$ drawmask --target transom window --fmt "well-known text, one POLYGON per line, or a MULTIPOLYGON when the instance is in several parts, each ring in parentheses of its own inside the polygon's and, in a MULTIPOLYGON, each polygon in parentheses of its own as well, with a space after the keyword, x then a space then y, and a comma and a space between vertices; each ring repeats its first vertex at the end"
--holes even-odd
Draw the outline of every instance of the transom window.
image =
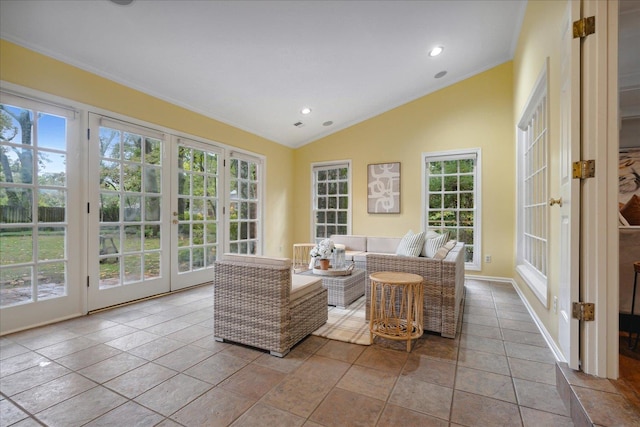
POLYGON ((479 188, 480 150, 475 150, 441 153, 428 153, 423 155, 425 176, 425 229, 433 229, 441 231, 448 231, 450 238, 465 243, 465 260, 467 269, 480 269, 480 227, 479 188))
POLYGON ((351 226, 351 183, 350 162, 341 162, 328 164, 316 164, 312 166, 313 198, 313 228, 312 235, 314 242, 329 237, 334 234, 350 234, 351 226))

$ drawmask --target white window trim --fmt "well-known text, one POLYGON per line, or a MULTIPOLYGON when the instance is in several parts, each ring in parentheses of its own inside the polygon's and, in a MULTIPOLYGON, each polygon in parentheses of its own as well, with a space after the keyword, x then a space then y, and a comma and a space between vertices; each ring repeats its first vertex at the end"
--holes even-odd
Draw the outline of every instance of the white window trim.
POLYGON ((318 162, 311 163, 310 168, 311 179, 310 186, 310 197, 311 201, 310 218, 310 228, 309 230, 310 242, 315 242, 315 217, 314 213, 316 204, 315 197, 316 193, 315 180, 315 172, 316 168, 321 168, 332 169, 340 166, 341 165, 347 165, 348 171, 348 193, 349 195, 347 213, 347 234, 351 234, 352 230, 352 210, 353 202, 352 179, 352 160, 334 160, 336 161, 318 162))
MULTIPOLYGON (((516 201, 517 212, 516 219, 516 239, 517 243, 516 250, 516 271, 534 294, 544 306, 548 308, 548 278, 524 259, 524 213, 523 209, 524 197, 524 183, 521 175, 524 171, 523 144, 523 140, 527 135, 524 131, 541 102, 545 101, 545 119, 547 147, 546 153, 547 181, 547 195, 549 191, 549 144, 549 120, 548 73, 549 62, 548 57, 538 77, 516 127, 516 140, 517 144, 516 151, 516 164, 517 190, 516 201)), ((547 239, 549 231, 549 216, 547 207, 546 213, 547 239)), ((549 260, 549 247, 547 244, 545 254, 547 265, 549 260)))
POLYGON ((482 177, 481 169, 482 165, 480 148, 465 149, 436 152, 423 152, 422 155, 422 215, 421 222, 423 225, 423 230, 429 230, 427 213, 428 196, 426 160, 437 157, 441 159, 438 160, 445 160, 466 159, 473 155, 476 155, 476 164, 474 178, 474 200, 475 204, 474 221, 474 256, 472 262, 465 262, 465 269, 472 271, 480 271, 482 258, 481 254, 482 242, 482 199, 481 195, 482 183, 481 177, 482 177))

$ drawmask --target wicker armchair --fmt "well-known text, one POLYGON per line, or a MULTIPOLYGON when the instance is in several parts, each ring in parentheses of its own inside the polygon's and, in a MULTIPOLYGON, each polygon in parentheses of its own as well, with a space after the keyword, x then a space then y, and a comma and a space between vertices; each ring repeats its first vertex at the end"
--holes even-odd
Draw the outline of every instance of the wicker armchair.
POLYGON ((321 278, 291 274, 291 260, 243 255, 226 254, 215 263, 214 284, 214 336, 217 341, 230 341, 266 350, 275 356, 282 357, 288 353, 293 346, 325 323, 328 317, 327 303, 328 295, 327 290, 322 287, 321 278))

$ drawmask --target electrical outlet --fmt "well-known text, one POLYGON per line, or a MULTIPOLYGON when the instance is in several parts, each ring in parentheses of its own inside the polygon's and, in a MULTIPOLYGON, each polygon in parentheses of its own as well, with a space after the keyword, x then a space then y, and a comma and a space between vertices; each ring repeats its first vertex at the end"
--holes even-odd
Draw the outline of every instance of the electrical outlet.
POLYGON ((492 258, 491 255, 486 255, 485 258, 485 263, 490 263, 492 262, 492 258))
POLYGON ((554 313, 557 313, 557 308, 558 300, 557 296, 554 296, 553 299, 553 309, 554 313))

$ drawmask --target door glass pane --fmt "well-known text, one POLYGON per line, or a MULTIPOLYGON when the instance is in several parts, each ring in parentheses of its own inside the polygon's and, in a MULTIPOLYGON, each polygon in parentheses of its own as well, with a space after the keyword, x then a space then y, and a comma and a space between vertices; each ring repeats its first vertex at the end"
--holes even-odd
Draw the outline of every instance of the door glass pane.
POLYGON ((259 164, 250 160, 236 158, 232 158, 230 162, 229 205, 229 229, 230 251, 243 254, 255 254, 259 246, 258 229, 259 225, 258 221, 259 197, 258 191, 259 185, 259 164))
POLYGON ((160 230, 162 194, 162 141, 132 132, 101 126, 99 132, 100 138, 100 203, 99 228, 100 290, 116 286, 136 284, 160 276, 160 267, 161 235, 160 230))
POLYGON ((207 261, 217 254, 217 221, 218 192, 217 185, 219 176, 217 154, 198 149, 179 145, 178 150, 179 162, 177 175, 178 189, 177 211, 174 219, 178 220, 176 245, 180 248, 178 252, 178 273, 185 273, 213 266, 213 262, 207 261))
POLYGON ((0 307, 4 307, 47 299, 58 298, 67 295, 67 240, 68 226, 66 217, 67 199, 67 118, 40 111, 4 104, 0 108, 0 249, 0 307))

